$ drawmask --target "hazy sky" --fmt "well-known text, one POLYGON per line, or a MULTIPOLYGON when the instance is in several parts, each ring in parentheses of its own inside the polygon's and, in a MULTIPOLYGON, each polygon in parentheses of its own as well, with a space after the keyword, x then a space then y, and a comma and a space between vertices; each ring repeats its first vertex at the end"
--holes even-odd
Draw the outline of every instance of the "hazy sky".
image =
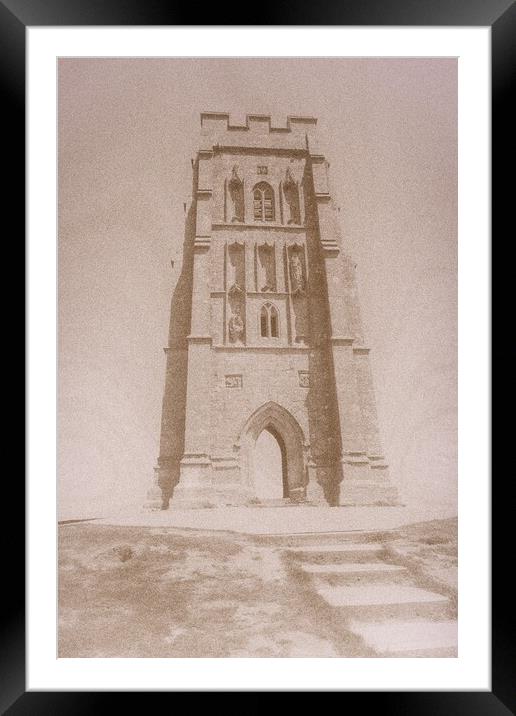
POLYGON ((243 122, 246 113, 270 113, 277 124, 284 127, 287 114, 314 115, 329 162, 334 196, 340 212, 344 248, 356 261, 363 321, 375 382, 381 433, 393 480, 408 503, 422 501, 448 509, 456 503, 456 400, 457 226, 456 174, 457 88, 456 61, 452 59, 66 59, 59 62, 59 435, 60 516, 99 513, 107 502, 140 503, 150 483, 158 449, 170 300, 180 269, 185 204, 190 201, 191 165, 198 143, 201 110, 230 112, 235 122, 243 122))

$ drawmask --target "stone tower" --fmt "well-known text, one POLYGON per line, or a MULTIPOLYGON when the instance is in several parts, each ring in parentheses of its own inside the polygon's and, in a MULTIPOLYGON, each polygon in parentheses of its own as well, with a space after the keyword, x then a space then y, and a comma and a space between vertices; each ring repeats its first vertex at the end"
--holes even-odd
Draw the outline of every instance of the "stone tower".
POLYGON ((147 503, 149 507, 256 504, 260 486, 260 464, 255 455, 255 443, 264 429, 274 436, 281 450, 282 499, 320 504, 394 504, 397 500, 380 444, 368 348, 364 345, 356 288, 354 263, 344 252, 328 182, 328 163, 317 147, 315 118, 289 116, 286 127, 273 127, 269 115, 248 115, 244 126, 232 125, 228 113, 201 113, 201 145, 193 166, 192 203, 186 220, 182 270, 172 300, 159 458, 147 503))

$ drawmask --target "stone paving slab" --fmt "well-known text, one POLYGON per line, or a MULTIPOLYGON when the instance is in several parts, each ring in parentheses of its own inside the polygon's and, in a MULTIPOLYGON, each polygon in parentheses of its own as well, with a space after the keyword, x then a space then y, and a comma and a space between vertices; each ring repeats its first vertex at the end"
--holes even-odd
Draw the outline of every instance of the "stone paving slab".
POLYGON ((450 650, 450 655, 457 646, 457 622, 453 620, 437 621, 427 620, 411 621, 393 620, 382 624, 353 621, 349 624, 351 630, 362 638, 368 646, 381 653, 400 653, 405 652, 410 653, 422 650, 426 651, 437 650, 450 650))
POLYGON ((360 543, 340 541, 341 543, 330 544, 310 545, 306 546, 302 545, 288 548, 288 551, 292 554, 300 561, 307 563, 357 563, 379 559, 385 553, 385 549, 383 545, 378 543, 360 543))
POLYGON ((311 554, 324 553, 354 553, 358 552, 363 553, 378 553, 383 551, 384 547, 381 545, 373 543, 348 543, 346 544, 316 545, 295 547, 288 550, 298 553, 303 554, 307 553, 311 554))
POLYGON ((407 569, 406 567, 379 562, 374 562, 370 563, 346 563, 324 564, 308 564, 302 565, 302 570, 309 573, 320 574, 340 574, 344 575, 385 573, 389 574, 406 573, 407 569))
POLYGON ((447 604, 449 599, 445 596, 419 588, 395 584, 385 585, 368 584, 361 586, 318 587, 316 591, 332 606, 339 607, 384 606, 410 604, 447 604))

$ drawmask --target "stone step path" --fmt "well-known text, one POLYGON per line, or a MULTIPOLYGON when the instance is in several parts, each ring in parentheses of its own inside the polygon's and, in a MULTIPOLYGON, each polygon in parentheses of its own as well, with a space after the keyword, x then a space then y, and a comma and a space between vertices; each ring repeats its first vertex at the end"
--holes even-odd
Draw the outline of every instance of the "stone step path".
POLYGON ((382 581, 388 581, 393 579, 393 577, 404 577, 409 574, 406 567, 382 562, 377 562, 361 563, 353 562, 314 564, 305 564, 301 565, 301 569, 307 574, 317 576, 325 580, 330 583, 348 583, 382 581))
POLYGON ((381 544, 373 543, 343 543, 339 544, 331 544, 316 546, 306 546, 290 548, 290 551, 298 556, 298 557, 307 561, 326 562, 330 561, 337 562, 361 562, 364 558, 369 559, 381 556, 385 552, 384 548, 381 544))
POLYGON ((287 549, 301 573, 308 577, 315 592, 342 622, 343 628, 359 636, 367 648, 375 651, 378 656, 409 657, 453 657, 457 655, 457 622, 449 597, 418 585, 415 578, 405 566, 387 562, 387 551, 381 543, 357 541, 293 547, 287 549))
POLYGON ((398 656, 407 657, 416 656, 449 657, 456 656, 457 648, 457 620, 432 621, 426 620, 404 621, 392 620, 384 624, 363 622, 354 620, 350 622, 350 629, 362 638, 366 645, 385 656, 398 656))
POLYGON ((447 606, 449 601, 447 597, 420 588, 402 586, 395 584, 380 585, 374 584, 367 584, 358 586, 317 587, 316 592, 330 605, 347 611, 350 616, 366 616, 377 619, 399 617, 441 616, 443 610, 443 606, 447 606))

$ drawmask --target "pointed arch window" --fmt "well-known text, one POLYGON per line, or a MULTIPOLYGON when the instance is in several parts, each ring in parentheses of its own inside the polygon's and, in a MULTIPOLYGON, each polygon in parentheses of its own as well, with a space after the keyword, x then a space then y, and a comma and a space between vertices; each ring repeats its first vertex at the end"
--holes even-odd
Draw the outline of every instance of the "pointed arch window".
POLYGON ((271 304, 268 303, 262 306, 260 314, 260 335, 264 338, 277 338, 279 335, 279 316, 277 308, 271 304))
POLYGON ((254 220, 257 221, 274 221, 274 193, 272 188, 267 182, 261 182, 254 186, 253 192, 254 220))

